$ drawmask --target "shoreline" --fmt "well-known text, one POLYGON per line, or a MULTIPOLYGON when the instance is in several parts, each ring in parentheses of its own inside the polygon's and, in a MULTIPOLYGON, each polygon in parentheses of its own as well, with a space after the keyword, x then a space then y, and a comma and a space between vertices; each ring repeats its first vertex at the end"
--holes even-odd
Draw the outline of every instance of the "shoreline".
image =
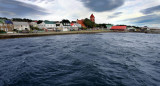
POLYGON ((102 33, 108 33, 113 31, 75 31, 71 32, 67 31, 69 32, 51 32, 37 33, 22 33, 8 34, 0 34, 0 39, 7 39, 20 38, 33 37, 47 36, 56 35, 65 35, 78 34, 89 34, 102 33))
MULTIPOLYGON (((0 40, 3 39, 9 39, 20 38, 35 37, 45 36, 58 35, 64 35, 79 34, 89 34, 104 33, 110 33, 114 32, 115 34, 115 32, 122 33, 126 33, 128 32, 118 31, 109 31, 103 30, 99 30, 97 31, 75 31, 61 32, 50 32, 36 33, 21 33, 7 34, 0 34, 0 40)), ((160 33, 155 33, 148 32, 148 33, 145 34, 158 34, 160 33)), ((144 33, 142 32, 132 32, 135 33, 144 33)))

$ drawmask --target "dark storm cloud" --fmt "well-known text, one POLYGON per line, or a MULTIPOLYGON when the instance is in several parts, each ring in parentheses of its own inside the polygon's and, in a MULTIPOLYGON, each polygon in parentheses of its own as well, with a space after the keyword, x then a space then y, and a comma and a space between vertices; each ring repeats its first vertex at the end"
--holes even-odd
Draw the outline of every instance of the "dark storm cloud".
POLYGON ((107 17, 109 18, 109 19, 117 17, 123 13, 124 12, 117 12, 113 14, 107 17))
POLYGON ((140 17, 129 19, 123 21, 128 21, 128 22, 136 24, 141 24, 139 23, 144 24, 159 24, 160 20, 160 15, 159 15, 151 14, 153 15, 148 15, 140 17))
POLYGON ((97 12, 101 12, 113 10, 123 5, 125 1, 126 0, 81 0, 87 8, 91 9, 93 11, 97 12))
POLYGON ((160 5, 159 5, 157 6, 156 6, 142 10, 141 12, 144 14, 150 14, 156 12, 160 12, 160 5))
POLYGON ((44 12, 45 10, 39 7, 34 5, 28 4, 22 2, 11 0, 0 0, 0 16, 11 17, 21 17, 29 15, 31 16, 38 15, 45 15, 48 14, 44 12))

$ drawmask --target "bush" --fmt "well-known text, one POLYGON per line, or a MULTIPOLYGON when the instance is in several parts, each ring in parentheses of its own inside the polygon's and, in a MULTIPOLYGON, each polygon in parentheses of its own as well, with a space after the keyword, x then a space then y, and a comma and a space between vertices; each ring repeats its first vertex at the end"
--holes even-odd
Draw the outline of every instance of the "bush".
POLYGON ((30 26, 31 30, 39 30, 39 28, 37 27, 30 26))
POLYGON ((0 33, 6 33, 6 31, 0 30, 0 33))
POLYGON ((87 30, 87 28, 83 27, 81 27, 81 30, 87 30))
POLYGON ((94 21, 93 23, 90 19, 86 18, 84 21, 85 26, 88 28, 92 28, 96 27, 96 25, 94 21))

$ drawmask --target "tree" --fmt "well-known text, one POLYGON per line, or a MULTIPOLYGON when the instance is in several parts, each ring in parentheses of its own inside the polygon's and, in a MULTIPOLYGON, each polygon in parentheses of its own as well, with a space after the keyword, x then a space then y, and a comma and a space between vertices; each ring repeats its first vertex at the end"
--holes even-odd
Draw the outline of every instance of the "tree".
POLYGON ((39 24, 43 22, 44 21, 40 20, 36 23, 39 24))
POLYGON ((38 29, 40 28, 31 26, 29 27, 33 30, 40 30, 38 29))
POLYGON ((105 26, 108 25, 104 23, 102 24, 96 24, 96 27, 104 28, 108 28, 105 26))
POLYGON ((12 18, 12 21, 20 21, 20 22, 24 20, 20 18, 12 18))
POLYGON ((92 28, 96 26, 96 24, 87 18, 84 20, 85 27, 86 26, 88 28, 92 28))

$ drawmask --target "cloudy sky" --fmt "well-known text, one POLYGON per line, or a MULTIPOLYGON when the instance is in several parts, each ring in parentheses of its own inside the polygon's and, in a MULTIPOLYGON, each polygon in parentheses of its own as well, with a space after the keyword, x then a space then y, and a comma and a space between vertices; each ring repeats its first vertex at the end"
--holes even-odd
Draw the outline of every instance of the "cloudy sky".
POLYGON ((88 18, 92 13, 95 15, 96 19, 96 23, 104 23, 123 24, 134 25, 141 26, 160 27, 160 0, 0 0, 0 17, 6 17, 10 18, 17 17, 24 18, 37 19, 58 21, 64 19, 68 19, 72 21, 75 20, 79 19, 88 18))

